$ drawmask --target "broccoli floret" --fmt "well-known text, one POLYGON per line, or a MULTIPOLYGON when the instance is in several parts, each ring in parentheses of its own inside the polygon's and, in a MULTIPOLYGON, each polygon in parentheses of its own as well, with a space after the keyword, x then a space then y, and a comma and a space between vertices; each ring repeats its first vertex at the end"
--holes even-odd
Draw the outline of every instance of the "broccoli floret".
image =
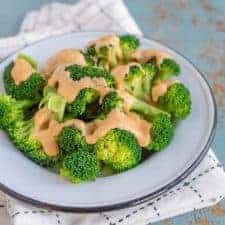
POLYGON ((117 56, 115 48, 111 45, 107 45, 109 46, 105 46, 101 47, 98 53, 97 58, 97 62, 98 66, 100 66, 104 68, 109 71, 111 69, 117 66, 119 62, 119 60, 117 56))
POLYGON ((148 121, 152 124, 150 131, 151 142, 149 144, 147 148, 149 150, 158 151, 162 149, 168 145, 171 141, 173 137, 174 131, 174 127, 173 123, 171 119, 171 115, 162 110, 159 109, 146 103, 139 100, 137 100, 132 106, 130 110, 137 113, 138 114, 144 119, 148 121))
POLYGON ((94 147, 96 154, 98 159, 111 168, 116 172, 119 172, 127 170, 135 166, 140 162, 141 158, 141 148, 138 143, 137 140, 133 134, 128 131, 119 129, 116 128, 111 130, 104 136, 100 138, 99 139, 96 143, 94 147))
POLYGON ((156 73, 156 67, 151 64, 145 64, 140 67, 135 65, 130 67, 129 72, 125 75, 124 84, 126 90, 131 94, 140 99, 145 101, 149 101, 150 97, 150 93, 152 84, 152 81, 156 73))
POLYGON ((121 109, 123 104, 123 100, 118 94, 116 91, 112 91, 112 92, 107 93, 104 97, 102 101, 102 103, 99 108, 99 110, 97 114, 99 119, 104 119, 109 112, 114 108, 121 109))
POLYGON ((105 70, 104 69, 93 66, 88 66, 82 67, 78 65, 72 65, 67 67, 66 66, 66 71, 69 71, 71 79, 76 80, 74 81, 79 80, 85 77, 88 77, 93 78, 97 77, 105 79, 107 86, 111 87, 115 87, 116 82, 115 81, 114 77, 108 72, 105 70))
POLYGON ((178 76, 180 73, 180 66, 172 59, 166 58, 166 60, 165 58, 159 66, 158 71, 156 78, 161 80, 165 80, 172 76, 178 76))
POLYGON ((91 56, 89 52, 85 51, 83 52, 82 50, 81 52, 85 58, 85 59, 87 66, 94 66, 95 65, 95 61, 93 56, 92 55, 91 56))
POLYGON ((79 151, 74 152, 64 158, 62 167, 60 170, 60 175, 73 183, 79 183, 85 181, 91 181, 96 179, 100 172, 100 166, 95 154, 87 151, 83 151, 79 150, 79 151))
POLYGON ((91 45, 89 46, 88 46, 85 52, 88 56, 92 56, 92 57, 96 56, 96 54, 95 45, 91 45))
POLYGON ((152 119, 152 126, 150 131, 151 141, 147 148, 148 150, 153 151, 158 151, 166 147, 171 141, 173 137, 174 131, 174 127, 171 121, 170 117, 164 114, 158 114, 158 115, 153 118, 155 119, 152 119))
POLYGON ((129 35, 124 35, 120 36, 120 46, 122 50, 123 54, 123 59, 126 64, 130 59, 131 54, 134 50, 138 48, 140 44, 139 40, 136 36, 128 34, 129 35))
MULTIPOLYGON (((133 98, 133 102, 131 106, 130 107, 130 111, 136 113, 142 117, 142 118, 151 123, 152 123, 152 126, 150 130, 151 142, 147 148, 147 149, 157 151, 161 150, 163 148, 169 144, 172 139, 174 130, 174 127, 171 118, 170 114, 160 109, 150 105, 149 104, 137 99, 133 98)), ((112 98, 110 94, 108 99, 107 97, 107 102, 106 109, 108 110, 102 110, 100 114, 101 115, 100 119, 104 119, 109 112, 114 108, 121 110, 121 103, 122 105, 121 99, 118 93, 115 92, 112 96, 114 96, 112 98)), ((105 104, 103 99, 103 105, 105 104)), ((123 100, 126 101, 126 99, 123 100)))
MULTIPOLYGON (((92 88, 87 88, 80 90, 80 91, 76 97, 71 103, 67 104, 67 112, 71 114, 73 118, 77 118, 82 119, 88 121, 94 118, 96 115, 98 107, 99 95, 98 91, 92 88)), ((78 65, 71 65, 66 68, 66 70, 70 72, 70 75, 71 79, 75 80, 75 81, 85 77, 95 78, 96 77, 105 79, 106 85, 110 87, 114 87, 115 85, 115 81, 113 76, 109 73, 103 69, 96 67, 90 66, 82 67, 78 65)))
POLYGON ((97 65, 102 67, 109 71, 110 70, 122 62, 128 63, 127 62, 129 61, 132 51, 139 47, 139 42, 138 38, 133 35, 123 35, 119 37, 119 45, 120 46, 116 47, 110 44, 100 47, 100 48, 97 53, 95 46, 95 44, 91 45, 87 48, 85 52, 88 56, 92 58, 92 59, 96 64, 97 65))
POLYGON ((170 86, 166 93, 162 96, 160 96, 158 100, 158 104, 161 108, 170 113, 174 118, 175 119, 183 119, 187 117, 190 113, 191 107, 191 98, 190 93, 187 87, 180 83, 174 83, 174 84, 170 86))
POLYGON ((32 102, 28 100, 20 101, 16 100, 10 96, 4 95, 0 95, 0 128, 4 129, 8 133, 10 138, 15 145, 28 157, 39 164, 45 166, 49 167, 53 167, 58 161, 60 157, 59 156, 55 157, 51 157, 47 156, 43 150, 41 143, 31 137, 31 133, 34 128, 34 123, 33 119, 29 120, 24 120, 24 109, 29 108, 32 104, 32 102))
MULTIPOLYGON (((132 103, 128 103, 130 104, 129 108, 130 112, 134 112, 142 116, 144 119, 149 120, 155 116, 159 114, 163 114, 168 116, 169 118, 170 116, 171 115, 167 112, 138 99, 132 96, 132 103)), ((113 91, 111 92, 110 92, 104 97, 101 106, 100 104, 99 113, 100 117, 97 117, 101 119, 102 118, 103 120, 112 109, 122 110, 123 106, 123 104, 126 100, 121 97, 117 91, 113 91)))
POLYGON ((58 139, 60 149, 63 153, 64 155, 80 150, 89 150, 89 145, 86 143, 84 138, 82 134, 76 127, 72 126, 67 126, 69 127, 64 127, 59 134, 58 139))
POLYGON ((86 54, 94 61, 96 65, 102 67, 108 71, 118 65, 120 60, 122 56, 120 52, 122 50, 116 48, 112 45, 111 44, 103 46, 99 48, 98 52, 96 51, 95 44, 93 44, 86 49, 86 54))
POLYGON ((72 102, 67 104, 67 112, 69 112, 75 118, 77 118, 82 119, 87 121, 94 118, 96 114, 98 107, 99 95, 98 91, 92 88, 85 88, 81 90, 80 91, 76 97, 72 102))
POLYGON ((62 121, 64 117, 65 108, 66 106, 66 102, 64 98, 58 94, 55 88, 48 86, 47 85, 44 89, 43 93, 43 97, 39 104, 39 108, 43 107, 47 107, 48 109, 52 111, 54 118, 58 121, 62 121))
POLYGON ((31 101, 27 100, 22 101, 18 101, 10 96, 6 95, 0 95, 0 127, 1 129, 5 129, 6 131, 14 126, 16 121, 23 119, 24 115, 24 111, 31 106, 32 106, 33 103, 31 101))
POLYGON ((18 120, 15 124, 13 128, 9 129, 9 136, 12 141, 18 148, 22 153, 33 161, 40 165, 45 167, 54 168, 56 165, 60 160, 61 155, 59 154, 56 156, 48 156, 44 151, 42 146, 40 142, 31 136, 32 131, 34 128, 34 123, 33 119, 26 121, 22 120, 18 120))
POLYGON ((3 76, 4 80, 4 84, 6 92, 6 93, 19 100, 29 99, 35 102, 39 101, 41 99, 42 95, 42 91, 44 87, 45 83, 45 79, 42 76, 42 75, 37 72, 35 72, 29 76, 27 80, 22 82, 18 85, 16 85, 11 75, 11 72, 14 65, 12 61, 5 69, 3 76))

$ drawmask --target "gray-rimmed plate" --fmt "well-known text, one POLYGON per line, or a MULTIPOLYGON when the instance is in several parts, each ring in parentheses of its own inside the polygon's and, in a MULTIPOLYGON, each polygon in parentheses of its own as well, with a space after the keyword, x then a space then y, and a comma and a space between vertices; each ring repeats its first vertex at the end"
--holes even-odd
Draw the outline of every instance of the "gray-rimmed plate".
MULTIPOLYGON (((59 210, 75 212, 94 212, 115 209, 132 206, 152 198, 166 191, 174 186, 184 179, 200 162, 207 152, 215 132, 216 114, 214 99, 210 89, 206 81, 200 72, 186 59, 176 52, 155 41, 141 38, 141 48, 153 48, 169 52, 180 65, 182 70, 180 78, 183 83, 190 89, 193 103, 191 114, 186 120, 180 123, 176 130, 175 136, 171 145, 164 150, 152 156, 135 168, 120 174, 108 177, 99 178, 94 182, 89 182, 76 185, 70 183, 64 180, 57 175, 37 165, 25 157, 13 146, 4 133, 0 130, 0 189, 14 197, 41 207, 46 207, 59 210)), ((39 62, 41 66, 51 54, 62 48, 84 48, 89 41, 107 33, 93 32, 87 32, 85 33, 76 33, 50 38, 36 43, 21 50, 23 52, 34 57, 39 62)), ((2 74, 5 66, 16 56, 12 55, 0 64, 0 74, 2 74)), ((0 81, 0 91, 4 92, 3 84, 0 81)))

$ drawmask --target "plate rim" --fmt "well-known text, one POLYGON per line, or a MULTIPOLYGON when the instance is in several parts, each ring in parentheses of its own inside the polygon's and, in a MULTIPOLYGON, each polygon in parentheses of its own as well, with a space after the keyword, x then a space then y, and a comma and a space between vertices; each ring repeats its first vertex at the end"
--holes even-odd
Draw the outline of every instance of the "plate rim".
MULTIPOLYGON (((5 184, 0 183, 0 190, 12 197, 13 197, 19 200, 37 207, 64 212, 89 213, 103 212, 122 209, 132 207, 151 200, 168 191, 177 185, 185 179, 189 175, 194 171, 204 158, 208 152, 210 148, 211 144, 214 139, 216 130, 217 122, 217 108, 215 98, 211 87, 204 74, 197 68, 193 62, 181 53, 168 45, 163 43, 158 40, 151 38, 147 38, 143 35, 139 35, 135 34, 136 36, 141 38, 148 42, 148 41, 152 41, 161 45, 165 47, 174 52, 183 58, 189 63, 193 66, 205 83, 207 88, 208 88, 212 103, 214 115, 213 119, 213 123, 208 140, 196 159, 184 172, 162 187, 150 193, 140 197, 118 203, 111 204, 102 206, 86 207, 64 206, 50 203, 38 200, 19 193, 9 188, 5 184)), ((63 34, 51 36, 42 39, 31 44, 28 44, 18 49, 12 53, 2 60, 0 64, 4 63, 6 61, 16 53, 20 51, 25 48, 32 46, 46 40, 51 39, 63 37, 73 35, 92 34, 96 34, 103 35, 107 33, 113 33, 109 31, 93 31, 89 32, 83 31, 81 32, 74 32, 63 34)), ((114 32, 118 34, 121 34, 121 32, 114 32)))

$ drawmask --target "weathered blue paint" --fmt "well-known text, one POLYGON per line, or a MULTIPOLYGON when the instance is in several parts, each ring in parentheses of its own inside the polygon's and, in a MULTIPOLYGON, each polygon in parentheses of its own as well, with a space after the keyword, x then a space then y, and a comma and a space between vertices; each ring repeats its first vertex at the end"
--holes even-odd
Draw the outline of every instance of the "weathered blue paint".
MULTIPOLYGON (((219 159, 225 166, 225 156, 224 152, 225 146, 225 0, 162 0, 124 0, 130 11, 143 31, 146 37, 156 39, 176 49, 187 57, 198 66, 199 69, 205 74, 213 88, 216 98, 218 106, 218 127, 216 137, 213 146, 219 159)), ((52 0, 37 0, 33 1, 27 0, 9 0, 1 2, 0 13, 0 37, 16 34, 18 30, 23 17, 28 10, 35 9, 52 0)), ((225 201, 223 201, 217 206, 212 208, 200 210, 157 223, 154 225, 220 225, 225 224, 225 201)), ((77 1, 71 0, 58 0, 58 2, 63 2, 72 3, 77 1)))

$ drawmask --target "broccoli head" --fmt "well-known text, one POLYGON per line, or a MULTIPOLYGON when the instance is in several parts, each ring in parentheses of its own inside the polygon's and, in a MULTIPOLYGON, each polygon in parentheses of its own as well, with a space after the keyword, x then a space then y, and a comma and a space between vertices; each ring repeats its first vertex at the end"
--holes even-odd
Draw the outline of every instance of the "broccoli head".
POLYGON ((116 108, 117 109, 122 109, 123 101, 123 100, 116 91, 112 91, 105 95, 102 101, 102 103, 99 108, 98 115, 97 117, 100 119, 104 119, 107 114, 110 113, 111 110, 116 108))
POLYGON ((171 119, 171 115, 168 113, 155 107, 148 104, 139 100, 136 100, 132 106, 130 110, 130 111, 134 112, 138 114, 144 119, 148 121, 152 124, 150 131, 151 142, 149 144, 147 148, 149 150, 158 151, 162 149, 168 145, 171 141, 173 137, 174 130, 174 126, 172 121, 171 119))
POLYGON ((79 80, 85 77, 96 78, 103 78, 108 86, 111 87, 115 87, 116 82, 115 81, 114 77, 108 72, 105 70, 104 69, 93 66, 88 66, 82 67, 78 65, 72 65, 67 67, 66 68, 66 72, 67 70, 70 74, 71 79, 76 80, 74 81, 79 80))
POLYGON ((44 151, 42 145, 39 141, 32 137, 31 133, 34 128, 34 123, 33 119, 26 121, 22 120, 18 120, 13 127, 9 129, 9 136, 12 141, 18 148, 22 153, 33 161, 40 165, 46 167, 53 168, 55 167, 57 163, 59 163, 61 155, 59 154, 56 156, 48 156, 44 151))
POLYGON ((165 58, 167 59, 163 59, 163 60, 159 66, 158 71, 156 78, 160 79, 161 80, 165 80, 172 76, 178 76, 180 73, 180 67, 173 59, 165 58))
POLYGON ((66 102, 64 98, 60 95, 57 92, 55 88, 48 86, 47 85, 44 89, 43 93, 43 97, 39 104, 39 108, 43 107, 47 107, 53 114, 54 118, 58 121, 62 121, 64 117, 65 108, 66 106, 66 102))
POLYGON ((88 46, 85 52, 89 57, 95 57, 97 53, 96 54, 95 45, 91 45, 89 46, 88 46))
POLYGON ((0 128, 5 129, 6 131, 14 126, 16 121, 23 119, 24 115, 24 111, 28 108, 33 104, 32 102, 28 100, 18 101, 10 96, 6 95, 0 95, 0 128))
POLYGON ((77 118, 82 119, 87 121, 94 118, 96 114, 97 110, 98 107, 97 107, 99 99, 99 95, 98 91, 92 88, 84 88, 83 90, 82 88, 76 97, 72 102, 67 104, 67 112, 71 114, 74 117, 72 118, 77 118))
POLYGON ((106 69, 107 70, 111 70, 109 69, 113 68, 118 65, 119 61, 119 59, 117 55, 115 47, 111 45, 109 45, 101 47, 97 55, 97 62, 98 66, 100 66, 106 69))
POLYGON ((27 80, 24 81, 17 85, 15 84, 14 80, 11 75, 11 72, 13 68, 14 64, 12 61, 5 69, 3 76, 6 93, 19 100, 21 100, 28 99, 33 101, 36 102, 40 100, 42 96, 42 91, 44 87, 45 83, 45 79, 42 76, 42 75, 37 72, 32 73, 27 80))
MULTIPOLYGON (((98 104, 99 100, 100 97, 98 91, 92 88, 89 87, 81 89, 76 97, 72 102, 68 103, 66 108, 68 113, 70 113, 73 118, 77 118, 82 119, 86 121, 93 119, 96 115, 99 103, 98 104)), ((113 76, 109 73, 103 69, 101 68, 90 66, 82 67, 77 65, 74 65, 66 67, 66 71, 69 71, 71 79, 75 80, 76 81, 81 79, 85 77, 96 78, 103 78, 105 81, 107 86, 110 87, 115 87, 115 81, 113 76)))
MULTIPOLYGON (((102 67, 108 71, 118 65, 120 58, 120 54, 118 54, 118 49, 114 47, 114 46, 110 44, 99 48, 98 53, 95 48, 95 43, 87 48, 85 52, 92 60, 98 66, 102 67)), ((119 51, 120 53, 120 48, 119 51)))
POLYGON ((156 72, 156 67, 151 64, 145 64, 140 67, 135 65, 130 67, 129 71, 125 76, 124 82, 125 88, 129 93, 140 99, 145 101, 149 101, 150 97, 150 93, 151 89, 152 81, 154 79, 156 72))
POLYGON ((59 134, 58 139, 60 149, 63 153, 63 155, 68 155, 66 154, 71 153, 80 150, 89 150, 89 145, 86 143, 84 138, 81 132, 74 126, 67 126, 69 127, 64 127, 59 134))
MULTIPOLYGON (((130 106, 130 112, 132 112, 136 113, 145 120, 151 123, 152 125, 151 129, 150 130, 151 142, 147 148, 149 150, 159 151, 168 145, 172 139, 174 130, 174 127, 171 118, 170 114, 156 107, 142 101, 138 99, 133 98, 133 102, 130 106)), ((116 91, 113 95, 109 95, 107 101, 106 110, 102 107, 100 115, 100 119, 104 119, 109 112, 114 108, 119 109, 117 110, 122 110, 121 104, 122 104, 121 98, 117 92, 116 91), (114 96, 112 97, 110 99, 110 96, 114 96)), ((103 102, 102 105, 105 105, 104 100, 103 98, 103 102)), ((126 99, 123 100, 126 101, 126 99)))
POLYGON ((111 168, 116 172, 119 172, 127 170, 135 166, 140 162, 141 158, 141 148, 138 143, 136 138, 133 134, 128 131, 119 129, 116 128, 111 130, 104 136, 100 138, 99 139, 96 143, 94 147, 96 154, 98 159, 111 168))
POLYGON ((80 52, 82 53, 85 59, 87 67, 88 66, 94 66, 95 64, 94 58, 93 58, 91 54, 85 51, 80 52))
POLYGON ((190 93, 187 87, 180 83, 174 83, 174 84, 170 86, 165 94, 159 97, 158 101, 158 105, 164 110, 168 112, 172 115, 174 119, 183 119, 187 117, 190 113, 191 107, 191 98, 190 93))
POLYGON ((130 59, 132 52, 139 47, 140 43, 138 38, 136 36, 128 34, 129 35, 124 35, 120 36, 120 46, 122 50, 123 54, 123 59, 126 64, 130 59))
POLYGON ((106 44, 98 49, 96 49, 96 45, 94 44, 93 44, 88 47, 87 48, 85 52, 90 58, 92 58, 96 65, 100 66, 104 68, 109 71, 110 70, 123 62, 123 63, 127 63, 129 61, 132 51, 139 47, 139 42, 138 38, 133 35, 128 34, 130 35, 123 35, 119 37, 117 37, 113 35, 103 37, 104 41, 108 40, 108 44, 106 44), (110 43, 113 39, 114 44, 110 43))
POLYGON ((174 132, 174 127, 171 121, 170 117, 164 114, 158 114, 158 115, 154 117, 155 118, 151 120, 152 122, 152 126, 150 130, 151 141, 147 148, 149 150, 158 151, 164 148, 171 142, 174 132))
POLYGON ((100 172, 100 165, 94 153, 92 153, 87 151, 83 151, 79 150, 70 154, 63 159, 63 163, 61 168, 60 171, 60 175, 73 183, 79 183, 85 181, 91 181, 96 179, 100 172))

